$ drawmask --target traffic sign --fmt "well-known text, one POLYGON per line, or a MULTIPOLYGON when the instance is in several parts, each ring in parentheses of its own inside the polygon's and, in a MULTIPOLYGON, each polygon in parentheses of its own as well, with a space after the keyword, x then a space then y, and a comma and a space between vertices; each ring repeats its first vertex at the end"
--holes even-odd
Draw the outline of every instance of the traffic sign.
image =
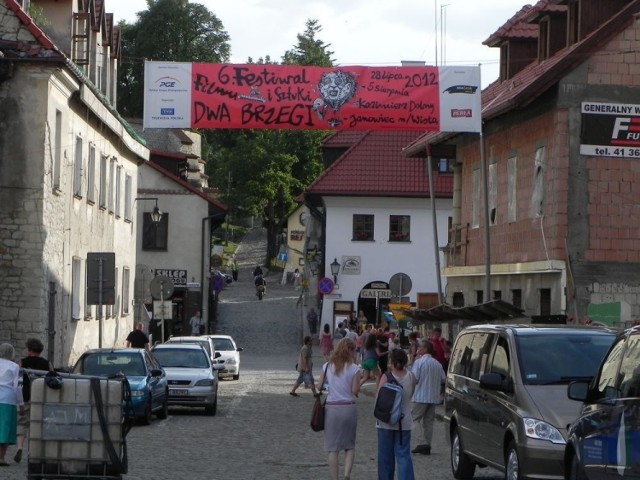
POLYGON ((318 281, 318 290, 321 294, 326 295, 331 294, 333 291, 335 287, 334 281, 330 278, 328 277, 324 277, 318 281))

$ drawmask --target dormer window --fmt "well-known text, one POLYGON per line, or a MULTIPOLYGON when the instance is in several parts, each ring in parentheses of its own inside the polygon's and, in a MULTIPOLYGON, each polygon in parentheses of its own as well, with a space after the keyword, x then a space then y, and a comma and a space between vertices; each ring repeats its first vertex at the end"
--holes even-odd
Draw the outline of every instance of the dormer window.
POLYGON ((568 7, 569 11, 568 16, 567 35, 568 33, 567 44, 569 45, 573 45, 579 41, 580 37, 580 4, 580 0, 575 0, 568 3, 568 7))
POLYGON ((548 59, 550 55, 550 47, 549 49, 550 41, 550 26, 549 17, 540 20, 539 25, 538 53, 538 59, 541 61, 548 59))

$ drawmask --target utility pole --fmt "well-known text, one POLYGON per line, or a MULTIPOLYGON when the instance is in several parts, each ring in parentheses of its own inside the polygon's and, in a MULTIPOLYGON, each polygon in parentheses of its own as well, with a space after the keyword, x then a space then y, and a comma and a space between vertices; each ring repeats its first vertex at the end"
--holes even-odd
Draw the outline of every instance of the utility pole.
MULTIPOLYGON (((225 219, 226 223, 225 234, 225 245, 228 245, 229 233, 229 225, 231 217, 230 215, 227 215, 225 219)), ((231 182, 232 178, 231 171, 229 171, 228 173, 228 177, 227 198, 227 202, 229 201, 230 195, 231 182)))

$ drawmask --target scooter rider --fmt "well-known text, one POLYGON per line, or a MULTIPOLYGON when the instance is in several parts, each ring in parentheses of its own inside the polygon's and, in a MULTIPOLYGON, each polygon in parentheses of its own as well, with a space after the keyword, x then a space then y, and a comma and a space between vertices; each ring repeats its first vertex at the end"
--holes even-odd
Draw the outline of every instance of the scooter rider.
POLYGON ((261 265, 256 265, 256 266, 253 272, 254 281, 258 279, 256 278, 263 275, 263 271, 260 266, 261 265))

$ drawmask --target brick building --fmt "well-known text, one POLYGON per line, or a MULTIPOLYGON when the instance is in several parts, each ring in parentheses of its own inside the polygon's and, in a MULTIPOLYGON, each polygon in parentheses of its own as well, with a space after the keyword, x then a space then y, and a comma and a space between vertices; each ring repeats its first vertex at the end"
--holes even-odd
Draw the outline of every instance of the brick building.
POLYGON ((625 0, 543 0, 532 6, 526 5, 483 43, 501 50, 500 78, 483 90, 483 134, 426 134, 404 150, 406 156, 422 156, 427 146, 453 148, 455 164, 453 224, 443 274, 448 280, 447 301, 456 306, 475 305, 498 297, 512 303, 532 316, 590 318, 608 323, 622 323, 640 317, 640 224, 637 217, 640 206, 640 143, 633 125, 640 121, 640 1, 625 0))

